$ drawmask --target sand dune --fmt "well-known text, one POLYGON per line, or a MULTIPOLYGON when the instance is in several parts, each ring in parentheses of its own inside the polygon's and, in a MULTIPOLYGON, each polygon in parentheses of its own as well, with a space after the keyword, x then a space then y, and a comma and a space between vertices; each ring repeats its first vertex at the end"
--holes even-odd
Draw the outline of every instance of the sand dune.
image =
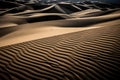
POLYGON ((100 16, 109 14, 116 13, 120 13, 118 12, 120 9, 114 9, 110 10, 98 12, 89 13, 84 16, 81 17, 87 17, 96 16, 100 16))
POLYGON ((1 78, 9 80, 14 79, 12 80, 27 79, 39 79, 43 80, 45 79, 58 80, 62 80, 66 79, 70 80, 74 80, 79 79, 77 80, 85 79, 89 80, 90 79, 99 79, 97 80, 104 79, 104 80, 111 79, 116 79, 116 80, 120 78, 119 75, 120 71, 119 64, 120 61, 119 56, 119 41, 120 37, 119 33, 120 27, 102 27, 104 28, 95 29, 79 32, 72 33, 64 35, 47 38, 22 43, 14 45, 3 47, 0 48, 1 59, 0 62, 1 68, 0 70, 1 78))
POLYGON ((81 18, 73 18, 64 20, 52 21, 42 22, 38 23, 40 22, 36 23, 33 23, 33 25, 37 24, 39 26, 56 26, 69 27, 80 27, 89 26, 90 25, 99 23, 113 20, 118 19, 120 18, 120 14, 113 14, 115 15, 110 14, 112 15, 103 16, 95 17, 81 18))
POLYGON ((26 20, 26 22, 31 23, 36 22, 40 22, 47 21, 56 20, 67 19, 72 18, 70 16, 66 14, 56 13, 35 13, 37 14, 27 15, 26 15, 20 18, 26 20))
POLYGON ((10 2, 0 1, 7 4, 12 6, 8 7, 0 5, 0 63, 0 80, 120 80, 120 69, 119 65, 120 61, 120 22, 120 7, 111 4, 86 1, 82 3, 78 4, 73 3, 39 4, 23 4, 10 2))
POLYGON ((86 10, 80 11, 70 14, 71 16, 76 17, 81 17, 87 14, 95 12, 100 12, 102 10, 98 9, 88 9, 86 10))
POLYGON ((39 4, 36 3, 36 5, 34 4, 28 3, 26 4, 35 10, 42 9, 43 9, 48 7, 52 5, 46 4, 41 4, 37 3, 39 4))
MULTIPOLYGON (((120 15, 119 12, 115 13, 116 14, 112 14, 110 13, 117 11, 115 10, 110 10, 112 11, 102 12, 99 11, 95 14, 93 11, 90 15, 88 12, 89 11, 79 14, 80 13, 71 14, 71 16, 70 16, 66 14, 50 13, 42 14, 38 13, 40 14, 36 13, 35 15, 35 13, 31 15, 19 16, 7 16, 3 17, 0 21, 3 25, 4 21, 7 22, 15 23, 20 24, 24 24, 26 22, 36 22, 45 21, 55 20, 59 20, 59 21, 53 22, 47 22, 47 23, 45 22, 45 24, 45 25, 44 24, 44 23, 40 23, 40 24, 45 26, 47 25, 48 26, 72 26, 70 27, 74 26, 73 27, 78 25, 78 27, 83 26, 89 25, 101 22, 110 21, 110 20, 119 19, 120 15), (84 18, 79 18, 79 17, 83 17, 84 18), (64 20, 60 20, 61 19, 66 19, 64 20), (65 23, 62 22, 66 21, 65 22, 65 23), (100 16, 97 16, 98 15, 100 16), (95 17, 96 16, 98 17, 95 17)), ((119 10, 118 8, 117 12, 119 10)))
POLYGON ((0 7, 2 11, 0 11, 0 15, 2 15, 10 13, 16 13, 24 11, 27 9, 31 9, 30 8, 23 4, 19 4, 14 2, 4 1, 0 1, 0 7))
POLYGON ((69 5, 71 4, 67 5, 69 4, 54 4, 50 6, 39 10, 35 10, 30 12, 24 12, 22 13, 23 12, 19 13, 15 14, 17 15, 23 15, 27 14, 40 13, 64 13, 68 14, 82 10, 80 8, 74 5, 69 5))

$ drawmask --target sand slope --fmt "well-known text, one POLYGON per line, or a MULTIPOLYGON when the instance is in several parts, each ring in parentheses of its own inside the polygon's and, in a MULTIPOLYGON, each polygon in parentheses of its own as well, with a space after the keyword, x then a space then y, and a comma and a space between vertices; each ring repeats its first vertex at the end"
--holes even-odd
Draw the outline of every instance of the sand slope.
POLYGON ((64 35, 47 38, 26 42, 14 45, 3 47, 0 48, 0 53, 1 57, 0 64, 1 67, 0 72, 2 72, 0 76, 1 78, 9 80, 15 80, 28 79, 28 80, 32 79, 36 79, 45 80, 45 79, 50 80, 77 80, 75 79, 82 80, 86 79, 89 80, 93 80, 91 79, 99 80, 103 79, 104 80, 113 79, 118 80, 120 77, 119 78, 120 70, 119 66, 120 58, 120 54, 119 56, 120 48, 119 42, 120 36, 120 31, 119 33, 120 27, 115 26, 117 27, 106 27, 84 31, 72 33, 64 35))

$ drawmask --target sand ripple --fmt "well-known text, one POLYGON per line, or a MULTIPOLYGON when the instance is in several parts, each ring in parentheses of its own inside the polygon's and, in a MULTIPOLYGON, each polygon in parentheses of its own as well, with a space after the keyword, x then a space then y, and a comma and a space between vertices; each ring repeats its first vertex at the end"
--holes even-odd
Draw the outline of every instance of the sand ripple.
POLYGON ((120 42, 119 44, 120 34, 119 32, 120 28, 118 27, 105 27, 103 28, 95 29, 79 32, 71 33, 59 36, 58 36, 47 38, 31 41, 13 45, 8 46, 0 48, 0 59, 1 57, 0 64, 0 72, 2 72, 0 76, 1 78, 11 80, 29 80, 33 79, 38 80, 86 80, 84 79, 91 80, 108 80, 112 79, 114 80, 118 80, 120 72, 119 64, 120 60, 120 54, 119 56, 120 48, 120 42))

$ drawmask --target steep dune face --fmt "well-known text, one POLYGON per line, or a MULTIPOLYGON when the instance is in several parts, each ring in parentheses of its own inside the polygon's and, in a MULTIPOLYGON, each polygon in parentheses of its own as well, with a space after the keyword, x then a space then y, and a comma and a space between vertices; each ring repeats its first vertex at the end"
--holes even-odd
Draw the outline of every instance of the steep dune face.
MULTIPOLYGON (((17 7, 10 7, 2 6, 0 12, 0 46, 0 80, 120 80, 120 69, 119 65, 120 61, 120 22, 120 8, 109 4, 85 2, 79 4, 71 3, 67 3, 45 4, 38 5, 32 4, 17 4, 17 7), (101 5, 107 5, 104 7, 101 5)), ((17 3, 13 3, 8 2, 6 3, 13 4, 17 3)))

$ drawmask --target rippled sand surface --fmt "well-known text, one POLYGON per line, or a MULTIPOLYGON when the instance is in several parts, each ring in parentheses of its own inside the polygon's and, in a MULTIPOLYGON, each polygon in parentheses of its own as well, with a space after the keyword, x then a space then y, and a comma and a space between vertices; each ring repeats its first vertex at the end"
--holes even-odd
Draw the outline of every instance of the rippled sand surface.
POLYGON ((120 80, 120 69, 119 65, 120 61, 120 23, 120 7, 108 7, 101 8, 100 6, 96 6, 96 7, 92 4, 84 4, 86 5, 81 4, 63 3, 59 3, 57 4, 41 5, 36 7, 32 6, 28 8, 23 7, 23 4, 18 6, 22 6, 22 8, 15 10, 17 9, 12 8, 2 11, 3 9, 0 12, 0 69, 0 80, 120 80))

